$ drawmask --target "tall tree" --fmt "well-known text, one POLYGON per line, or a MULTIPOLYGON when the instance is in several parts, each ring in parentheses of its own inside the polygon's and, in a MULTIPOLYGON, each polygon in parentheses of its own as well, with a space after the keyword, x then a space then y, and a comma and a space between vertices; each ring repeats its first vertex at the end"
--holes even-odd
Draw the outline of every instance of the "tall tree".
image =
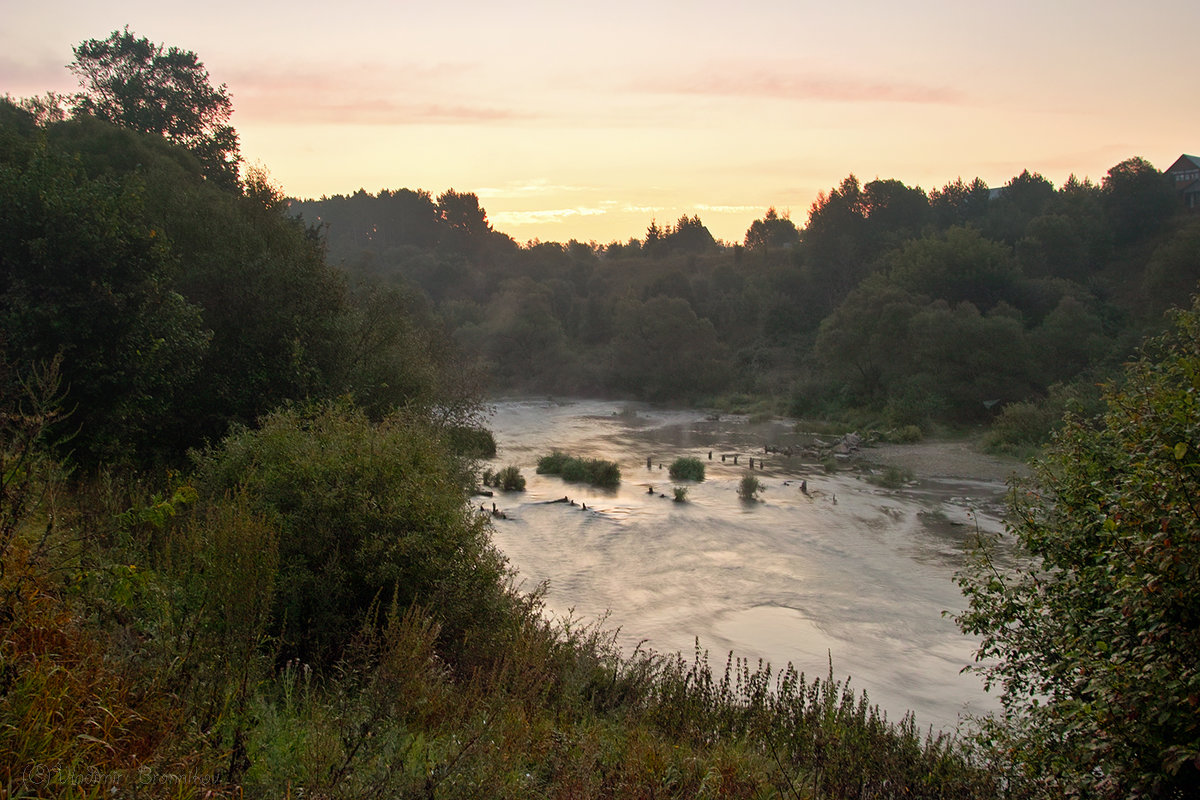
POLYGON ((820 297, 825 311, 832 310, 870 271, 864 244, 866 240, 866 211, 862 189, 857 177, 851 174, 836 188, 827 193, 821 192, 810 208, 808 223, 803 234, 805 260, 814 292, 820 297))
POLYGON ((929 213, 929 199, 919 187, 910 187, 896 179, 876 180, 866 184, 863 191, 864 205, 871 235, 879 249, 894 246, 905 239, 919 235, 929 213))
POLYGON ((770 207, 763 218, 754 220, 745 235, 744 244, 747 250, 758 250, 789 247, 799 242, 800 234, 794 223, 790 219, 790 215, 786 213, 780 216, 774 207, 770 207))
POLYGON ((1171 215, 1178 203, 1169 181, 1148 161, 1140 157, 1134 157, 1121 162, 1110 169, 1102 183, 1105 210, 1117 243, 1128 243, 1154 234, 1171 215))
POLYGON ((946 184, 941 190, 933 189, 928 196, 935 224, 940 228, 961 225, 981 217, 987 212, 990 193, 989 186, 978 177, 968 184, 959 177, 955 182, 946 184))
POLYGON ((85 89, 74 98, 74 110, 135 130, 159 135, 190 150, 201 163, 207 177, 227 187, 236 186, 240 159, 237 134, 229 122, 232 112, 232 102, 224 84, 215 88, 210 83, 208 72, 195 53, 175 47, 167 48, 135 36, 127 27, 103 40, 88 39, 74 48, 75 60, 68 66, 85 89))
POLYGON ((55 151, 42 142, 23 154, 14 148, 0 155, 0 340, 8 360, 25 370, 61 357, 70 428, 78 432, 71 444, 79 461, 119 460, 162 450, 164 433, 174 425, 174 406, 198 370, 208 347, 208 335, 201 326, 201 310, 170 288, 178 265, 161 231, 143 205, 146 187, 136 176, 90 178, 72 154, 55 151))

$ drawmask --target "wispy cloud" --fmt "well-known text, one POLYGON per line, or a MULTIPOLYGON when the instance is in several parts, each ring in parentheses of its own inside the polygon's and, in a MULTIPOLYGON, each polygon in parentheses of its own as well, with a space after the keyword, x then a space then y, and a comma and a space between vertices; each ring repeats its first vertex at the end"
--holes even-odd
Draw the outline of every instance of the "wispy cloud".
POLYGON ((495 187, 482 187, 477 190, 477 194, 481 197, 492 198, 503 198, 526 197, 553 194, 573 193, 589 191, 591 187, 551 183, 547 178, 537 178, 524 181, 514 181, 495 187))
POLYGON ((328 123, 378 125, 463 124, 528 119, 537 115, 475 99, 473 93, 457 88, 473 69, 469 64, 426 65, 391 64, 384 66, 364 65, 292 72, 246 70, 230 78, 230 88, 237 110, 261 120, 290 123, 328 123))
POLYGON ((24 95, 43 94, 48 91, 63 92, 72 92, 78 90, 78 79, 68 71, 63 62, 46 59, 26 61, 0 56, 0 92, 11 92, 20 96, 24 95))
POLYGON ((731 213, 740 214, 765 212, 765 209, 760 206, 736 205, 718 205, 700 204, 694 207, 699 211, 718 213, 731 213))
POLYGON ((690 95, 753 97, 798 101, 919 103, 924 104, 958 104, 966 100, 961 92, 943 85, 935 85, 899 80, 877 80, 812 71, 798 64, 764 65, 735 64, 731 65, 712 65, 691 75, 638 84, 642 91, 690 95))
POLYGON ((608 213, 610 209, 595 207, 580 207, 576 208, 547 209, 524 211, 503 211, 488 215, 495 226, 515 226, 542 224, 564 222, 573 218, 602 215, 608 213))

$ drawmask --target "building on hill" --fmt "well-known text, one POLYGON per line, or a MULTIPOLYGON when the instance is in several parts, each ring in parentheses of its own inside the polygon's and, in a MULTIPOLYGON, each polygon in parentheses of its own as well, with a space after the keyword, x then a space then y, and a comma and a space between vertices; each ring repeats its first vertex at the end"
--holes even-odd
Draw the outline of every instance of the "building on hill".
POLYGON ((1194 210, 1200 209, 1200 157, 1185 154, 1180 156, 1177 160, 1165 173, 1172 181, 1173 185, 1187 208, 1194 210))

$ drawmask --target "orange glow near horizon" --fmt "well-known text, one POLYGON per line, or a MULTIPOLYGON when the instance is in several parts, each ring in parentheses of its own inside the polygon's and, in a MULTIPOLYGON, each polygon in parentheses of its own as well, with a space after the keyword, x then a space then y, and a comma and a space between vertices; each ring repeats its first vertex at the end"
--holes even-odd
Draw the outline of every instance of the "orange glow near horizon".
POLYGON ((1026 168, 1060 185, 1072 174, 1098 181, 1112 165, 1137 154, 1164 169, 1181 153, 1200 151, 1200 109, 1177 98, 1192 96, 1191 73, 1181 53, 1162 46, 1161 31, 1197 26, 1200 8, 1183 0, 1156 0, 1133 12, 1070 0, 1051 8, 1026 0, 990 9, 934 0, 913 8, 874 3, 866 11, 754 0, 735 8, 708 0, 614 0, 591 11, 538 0, 497 5, 467 0, 451 9, 350 0, 333 9, 298 2, 283 9, 215 0, 200 18, 144 0, 118 0, 101 7, 78 0, 47 0, 10 10, 0 40, 0 85, 13 97, 76 89, 66 66, 74 44, 127 25, 138 35, 197 52, 215 83, 228 85, 246 162, 263 166, 284 192, 299 198, 403 188, 476 192, 495 227, 517 239, 609 241, 641 237, 652 218, 662 225, 697 213, 716 237, 734 243, 772 205, 803 226, 812 200, 853 172, 862 181, 891 177, 929 191, 961 177, 1001 185, 1026 168))

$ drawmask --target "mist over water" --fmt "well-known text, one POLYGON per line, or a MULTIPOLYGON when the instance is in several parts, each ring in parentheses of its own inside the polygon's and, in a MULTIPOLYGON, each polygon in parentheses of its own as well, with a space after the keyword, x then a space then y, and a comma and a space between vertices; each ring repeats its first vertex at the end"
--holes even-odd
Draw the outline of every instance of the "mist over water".
POLYGON ((953 730, 962 713, 980 713, 997 707, 977 676, 960 672, 972 659, 975 642, 961 634, 946 612, 957 613, 965 603, 953 578, 977 529, 999 530, 1000 522, 990 510, 1004 491, 1004 483, 934 481, 901 490, 881 489, 847 470, 830 474, 810 459, 763 453, 765 444, 783 446, 801 440, 785 422, 753 424, 742 418, 707 419, 703 413, 601 401, 512 400, 495 403, 491 424, 499 450, 493 466, 518 465, 528 482, 524 493, 499 493, 492 499, 508 518, 495 520, 494 539, 529 587, 549 580, 548 609, 592 621, 607 614, 607 628, 619 628, 618 640, 627 653, 640 643, 661 652, 681 651, 690 659, 697 639, 718 672, 728 656, 766 660, 778 669, 789 663, 812 677, 827 676, 831 657, 835 678, 847 678, 897 721, 911 709, 919 726, 953 730), (536 460, 555 448, 576 456, 617 460, 623 473, 620 488, 610 491, 536 474, 536 460), (687 502, 674 502, 667 467, 678 456, 700 457, 708 468, 705 482, 688 484, 687 502), (757 503, 744 503, 735 491, 752 458, 765 489, 757 503), (548 502, 568 496, 576 505, 548 502), (800 492, 800 481, 807 480, 809 495, 800 492))

